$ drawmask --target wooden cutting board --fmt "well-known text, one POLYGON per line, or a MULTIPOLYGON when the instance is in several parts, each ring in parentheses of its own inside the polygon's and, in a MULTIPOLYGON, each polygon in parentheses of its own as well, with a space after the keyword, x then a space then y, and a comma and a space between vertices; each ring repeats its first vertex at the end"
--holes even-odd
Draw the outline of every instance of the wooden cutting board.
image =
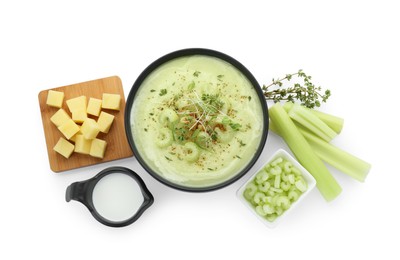
MULTIPOLYGON (((86 155, 74 153, 67 159, 53 150, 53 148, 59 139, 63 135, 50 120, 51 116, 59 109, 46 105, 48 90, 41 91, 38 96, 46 142, 49 161, 51 170, 55 172, 59 172, 110 161, 129 157, 133 156, 133 154, 126 137, 124 123, 125 99, 121 79, 115 76, 105 78, 64 86, 54 88, 51 90, 63 91, 65 96, 63 103, 63 109, 70 115, 71 115, 65 101, 69 99, 83 95, 87 97, 88 101, 90 97, 102 99, 102 93, 121 94, 121 107, 120 111, 104 110, 106 112, 115 115, 114 121, 108 134, 99 133, 98 138, 105 140, 107 143, 106 151, 103 160, 86 155)), ((96 120, 98 118, 92 117, 96 120)))

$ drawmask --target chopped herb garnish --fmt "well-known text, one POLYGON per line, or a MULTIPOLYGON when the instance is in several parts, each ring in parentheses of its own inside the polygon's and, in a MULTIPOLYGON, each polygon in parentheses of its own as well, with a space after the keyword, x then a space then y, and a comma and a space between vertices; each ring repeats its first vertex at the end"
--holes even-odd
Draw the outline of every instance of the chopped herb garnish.
POLYGON ((238 139, 238 141, 241 147, 246 145, 243 141, 238 139))
POLYGON ((144 131, 147 132, 149 130, 146 128, 144 128, 144 131))
POLYGON ((155 92, 157 90, 151 89, 150 92, 155 92))
POLYGON ((174 95, 173 101, 176 101, 180 99, 183 95, 184 94, 179 93, 181 94, 178 94, 174 95))
POLYGON ((166 95, 167 93, 167 89, 161 89, 159 95, 162 96, 166 95))
POLYGON ((210 171, 214 171, 216 169, 210 168, 206 168, 210 171))
POLYGON ((173 160, 168 157, 166 155, 165 157, 168 161, 172 161, 173 160))
POLYGON ((217 75, 218 80, 223 80, 221 79, 225 76, 221 74, 219 75, 217 75))
POLYGON ((243 159, 238 155, 234 156, 239 159, 243 159))
POLYGON ((193 74, 194 77, 198 77, 201 72, 199 71, 195 71, 193 74))
POLYGON ((229 125, 234 131, 238 131, 241 127, 241 124, 235 123, 230 123, 229 125))
POLYGON ((195 87, 195 83, 193 80, 188 86, 188 90, 193 90, 195 87))
POLYGON ((235 123, 230 119, 228 117, 224 117, 222 120, 222 124, 227 125, 229 125, 234 131, 238 131, 241 127, 241 124, 235 123))
POLYGON ((149 113, 150 116, 153 116, 155 114, 153 113, 149 113))
POLYGON ((228 125, 232 122, 228 117, 224 117, 222 120, 222 124, 228 125))
POLYGON ((248 100, 251 101, 251 96, 248 96, 248 100))

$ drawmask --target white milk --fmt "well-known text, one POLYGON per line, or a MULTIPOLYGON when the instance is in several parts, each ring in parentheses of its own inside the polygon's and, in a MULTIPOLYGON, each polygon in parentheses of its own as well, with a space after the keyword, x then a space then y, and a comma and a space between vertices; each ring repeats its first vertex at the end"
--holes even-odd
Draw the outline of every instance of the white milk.
POLYGON ((99 214, 108 220, 117 222, 126 220, 134 215, 138 210, 144 201, 144 199, 139 185, 134 178, 122 173, 113 173, 102 178, 96 185, 93 191, 93 196, 92 196, 94 207, 99 214))

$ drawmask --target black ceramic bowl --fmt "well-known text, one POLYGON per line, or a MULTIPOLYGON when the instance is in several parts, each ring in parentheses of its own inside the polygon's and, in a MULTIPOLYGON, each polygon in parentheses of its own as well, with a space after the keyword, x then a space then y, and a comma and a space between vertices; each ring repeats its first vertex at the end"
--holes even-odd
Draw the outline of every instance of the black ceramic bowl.
POLYGON ((128 141, 138 161, 147 172, 160 182, 170 187, 180 190, 194 192, 204 192, 219 189, 231 184, 239 179, 249 171, 259 157, 264 147, 268 133, 268 110, 262 90, 260 86, 248 69, 235 59, 223 53, 209 49, 195 48, 189 48, 176 51, 163 56, 152 63, 141 73, 133 85, 127 99, 125 113, 125 128, 128 141), (254 154, 251 158, 241 170, 232 174, 229 178, 222 181, 223 182, 202 186, 187 186, 181 183, 172 181, 157 173, 146 161, 141 152, 138 148, 137 141, 140 136, 135 137, 132 133, 132 124, 139 124, 142 122, 131 122, 131 113, 138 91, 148 76, 160 66, 174 59, 197 55, 207 56, 225 61, 241 72, 250 83, 256 92, 256 95, 260 101, 263 125, 261 136, 258 146, 254 154))

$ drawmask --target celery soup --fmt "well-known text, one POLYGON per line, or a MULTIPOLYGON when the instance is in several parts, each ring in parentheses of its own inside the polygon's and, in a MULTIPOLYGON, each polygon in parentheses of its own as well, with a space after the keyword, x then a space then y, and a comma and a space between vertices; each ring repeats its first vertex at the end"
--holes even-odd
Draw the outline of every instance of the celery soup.
POLYGON ((130 113, 130 128, 137 156, 141 158, 154 174, 170 183, 183 187, 211 187, 222 183, 236 176, 248 166, 261 146, 265 144, 267 122, 266 109, 253 85, 245 75, 230 63, 215 57, 204 55, 191 55, 176 58, 162 64, 152 71, 142 82, 136 92, 130 113))

